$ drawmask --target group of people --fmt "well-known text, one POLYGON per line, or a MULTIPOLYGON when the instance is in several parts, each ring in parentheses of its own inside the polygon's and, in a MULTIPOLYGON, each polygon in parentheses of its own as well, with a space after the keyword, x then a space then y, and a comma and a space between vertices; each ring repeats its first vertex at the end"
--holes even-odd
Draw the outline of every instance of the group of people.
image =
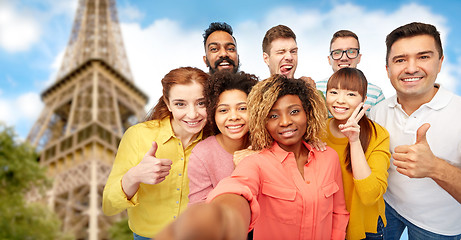
POLYGON ((451 123, 461 108, 461 98, 435 82, 444 58, 439 32, 431 24, 411 23, 397 28, 387 36, 386 70, 397 95, 385 99, 380 87, 369 82, 357 67, 361 57, 358 36, 349 30, 339 30, 331 38, 328 60, 334 72, 329 79, 317 81, 305 76, 294 78, 298 60, 296 36, 288 26, 279 25, 267 30, 262 42, 263 60, 268 66, 271 76, 263 81, 251 74, 239 71, 240 61, 232 29, 227 23, 211 23, 203 35, 205 52, 203 59, 210 73, 191 67, 183 67, 172 70, 162 79, 163 94, 142 123, 130 127, 124 134, 103 194, 103 212, 109 216, 128 210, 129 224, 135 240, 148 239, 399 239, 406 227, 410 239, 461 239, 461 124, 451 123))

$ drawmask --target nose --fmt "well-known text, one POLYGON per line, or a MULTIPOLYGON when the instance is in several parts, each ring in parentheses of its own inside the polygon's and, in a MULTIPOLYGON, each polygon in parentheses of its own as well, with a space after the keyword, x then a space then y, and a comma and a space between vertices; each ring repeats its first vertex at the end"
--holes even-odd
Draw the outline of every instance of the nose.
POLYGON ((341 93, 337 95, 336 102, 339 103, 344 103, 345 101, 345 95, 342 93, 341 93))
POLYGON ((238 120, 240 118, 238 113, 235 109, 231 109, 233 110, 230 110, 230 113, 229 120, 238 120))
POLYGON ((349 59, 346 53, 347 52, 343 52, 341 58, 338 60, 343 61, 347 61, 349 59))
POLYGON ((286 51, 284 58, 289 61, 293 60, 293 57, 291 52, 290 51, 286 51))
POLYGON ((188 110, 187 115, 188 118, 193 119, 197 118, 198 117, 198 113, 197 108, 195 105, 191 105, 188 110))
POLYGON ((288 114, 282 114, 280 117, 280 126, 284 126, 284 127, 288 126, 292 124, 292 120, 290 115, 288 114))
POLYGON ((219 57, 224 57, 228 56, 228 53, 224 47, 221 47, 218 54, 219 57))
POLYGON ((417 63, 415 59, 409 59, 407 63, 407 65, 405 69, 406 73, 411 74, 413 74, 419 71, 419 68, 417 63))

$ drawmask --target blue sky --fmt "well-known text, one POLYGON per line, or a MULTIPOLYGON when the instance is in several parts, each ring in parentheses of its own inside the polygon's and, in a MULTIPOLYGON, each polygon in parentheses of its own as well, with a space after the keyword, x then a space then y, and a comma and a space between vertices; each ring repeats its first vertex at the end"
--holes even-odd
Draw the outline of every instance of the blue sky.
MULTIPOLYGON (((266 30, 275 25, 284 24, 292 28, 298 36, 299 56, 299 65, 295 77, 310 76, 317 80, 327 78, 332 72, 327 60, 329 42, 332 34, 339 29, 349 29, 357 33, 361 42, 362 60, 358 67, 363 70, 369 81, 382 87, 387 98, 395 93, 387 78, 385 70, 385 36, 396 27, 414 21, 430 23, 436 26, 441 33, 445 52, 445 61, 437 81, 461 95, 461 85, 456 82, 461 76, 461 71, 456 67, 461 64, 460 23, 458 12, 461 8, 461 1, 367 1, 363 0, 353 1, 301 1, 293 0, 284 2, 273 0, 241 1, 196 1, 176 0, 168 1, 146 0, 118 0, 117 5, 124 42, 135 83, 151 97, 147 109, 152 106, 161 94, 160 79, 171 69, 182 66, 194 66, 206 70, 202 59, 203 53, 202 33, 211 21, 225 21, 233 26, 243 70, 258 75, 262 79, 268 77, 269 72, 262 60, 261 42, 266 30)), ((14 126, 21 138, 25 138, 43 108, 40 98, 40 93, 53 83, 69 38, 77 5, 77 0, 0 0, 0 120, 10 126, 14 126)))

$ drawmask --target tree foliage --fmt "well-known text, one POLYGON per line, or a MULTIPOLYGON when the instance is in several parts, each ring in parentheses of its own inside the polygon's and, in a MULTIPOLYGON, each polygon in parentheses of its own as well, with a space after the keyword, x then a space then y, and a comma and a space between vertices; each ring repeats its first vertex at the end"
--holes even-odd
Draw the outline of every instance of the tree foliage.
POLYGON ((0 239, 31 239, 35 240, 48 239, 56 239, 63 240, 72 238, 60 232, 60 222, 56 215, 48 209, 45 205, 38 203, 27 203, 24 195, 32 189, 37 187, 43 191, 50 183, 46 176, 46 169, 40 166, 37 160, 38 156, 33 148, 27 143, 18 141, 15 133, 13 129, 0 124, 0 239))
POLYGON ((132 239, 133 237, 133 233, 128 226, 128 218, 124 218, 114 223, 109 229, 109 238, 113 240, 121 240, 132 239))

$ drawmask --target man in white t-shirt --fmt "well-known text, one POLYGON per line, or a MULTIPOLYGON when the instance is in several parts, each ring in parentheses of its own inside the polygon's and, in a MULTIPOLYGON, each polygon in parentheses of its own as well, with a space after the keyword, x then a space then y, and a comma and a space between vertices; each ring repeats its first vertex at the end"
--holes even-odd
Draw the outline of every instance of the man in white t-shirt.
POLYGON ((384 239, 399 239, 404 229, 408 228, 409 239, 461 239, 461 125, 458 121, 461 117, 461 97, 454 94, 435 82, 442 65, 444 57, 439 33, 434 26, 422 23, 410 23, 394 30, 386 38, 387 51, 386 60, 386 67, 389 79, 396 91, 396 95, 389 98, 372 108, 370 118, 387 129, 390 135, 391 165, 389 169, 388 188, 384 196, 386 203, 386 213, 387 225, 384 231, 384 239))
MULTIPOLYGON (((333 34, 333 36, 330 42, 330 54, 328 57, 328 61, 332 68, 333 72, 335 72, 342 68, 350 67, 351 68, 357 68, 357 65, 360 63, 361 57, 359 40, 357 35, 351 31, 347 30, 339 30, 333 34)), ((365 104, 373 106, 385 99, 381 88, 373 84, 368 81, 367 92, 367 98, 365 104)), ((326 91, 328 79, 329 78, 315 82, 317 89, 322 91, 326 97, 326 91)), ((368 113, 370 109, 369 107, 368 113)))

